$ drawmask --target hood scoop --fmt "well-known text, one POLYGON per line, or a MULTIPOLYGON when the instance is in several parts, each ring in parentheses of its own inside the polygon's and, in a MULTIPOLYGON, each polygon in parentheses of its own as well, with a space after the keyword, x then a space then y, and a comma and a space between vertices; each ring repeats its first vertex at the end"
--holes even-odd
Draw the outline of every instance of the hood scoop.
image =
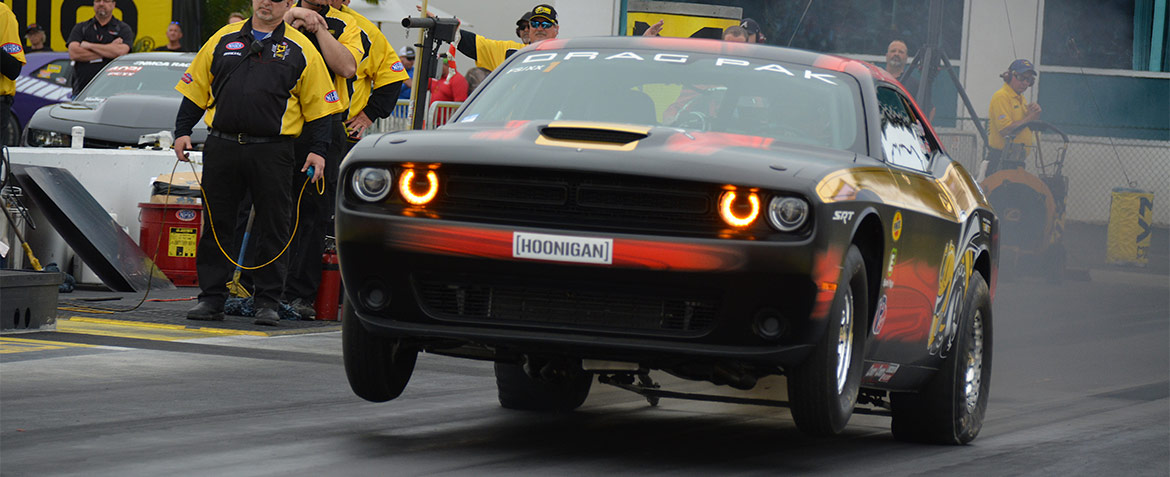
POLYGON ((594 149, 623 150, 631 150, 636 146, 637 142, 648 137, 651 126, 604 123, 576 122, 566 122, 562 121, 552 123, 539 129, 541 134, 536 144, 567 147, 594 149))

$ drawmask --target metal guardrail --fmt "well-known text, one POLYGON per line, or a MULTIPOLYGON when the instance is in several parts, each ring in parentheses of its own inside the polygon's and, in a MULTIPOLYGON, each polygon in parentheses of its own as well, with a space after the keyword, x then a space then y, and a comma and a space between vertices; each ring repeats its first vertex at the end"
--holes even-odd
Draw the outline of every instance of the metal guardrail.
MULTIPOLYGON (((399 99, 396 104, 395 108, 389 117, 375 121, 369 132, 381 133, 411 129, 411 105, 409 100, 399 99)), ((463 102, 455 102, 437 101, 430 104, 427 110, 424 123, 426 129, 433 129, 447 123, 463 102)))

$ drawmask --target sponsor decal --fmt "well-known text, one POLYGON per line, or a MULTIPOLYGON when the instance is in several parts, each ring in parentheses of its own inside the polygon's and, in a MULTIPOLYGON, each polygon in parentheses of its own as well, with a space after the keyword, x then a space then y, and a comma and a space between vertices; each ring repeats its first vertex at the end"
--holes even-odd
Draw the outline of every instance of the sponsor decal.
POLYGON ((396 61, 391 65, 390 69, 395 72, 400 72, 404 71, 405 68, 401 61, 396 61))
POLYGON ((891 228, 892 238, 894 242, 899 241, 902 230, 902 223, 903 225, 902 215, 900 211, 896 211, 891 228))
POLYGON ((190 73, 186 73, 181 77, 181 81, 186 84, 189 84, 193 82, 193 78, 190 73))
POLYGON ((840 221, 844 224, 848 224, 848 223, 853 217, 855 213, 854 211, 843 211, 839 210, 835 211, 832 220, 835 221, 840 221))
POLYGON ((225 47, 227 50, 231 50, 233 51, 242 49, 246 47, 246 46, 243 42, 235 41, 227 44, 225 47))
POLYGON ((142 70, 141 66, 120 65, 110 67, 105 70, 107 76, 118 77, 130 77, 142 70))
POLYGON ((887 306, 887 296, 883 294, 877 305, 877 309, 875 313, 874 322, 872 330, 873 335, 876 336, 880 334, 886 318, 887 306))
POLYGON ((868 382, 873 382, 886 383, 891 380, 899 369, 900 365, 895 363, 874 363, 866 373, 863 379, 868 382))
POLYGON ((190 62, 179 62, 157 61, 150 61, 141 60, 135 61, 132 64, 136 66, 153 66, 177 68, 186 68, 190 66, 190 62))
POLYGON ((988 218, 982 218, 982 229, 983 233, 988 234, 992 233, 991 232, 991 220, 988 218))
MULTIPOLYGON (((618 60, 651 61, 663 63, 671 63, 686 64, 692 62, 691 56, 686 54, 670 54, 660 53, 648 58, 644 56, 647 52, 641 54, 628 51, 602 56, 600 52, 590 51, 561 52, 538 53, 529 55, 520 62, 524 64, 550 62, 559 59, 566 61, 570 60, 609 61, 618 60)), ((832 85, 838 85, 835 75, 815 72, 808 69, 797 69, 793 71, 779 64, 771 63, 765 64, 759 61, 753 62, 746 59, 718 57, 713 59, 704 59, 700 61, 711 61, 715 67, 737 68, 742 67, 749 68, 755 71, 776 73, 811 81, 818 81, 832 85)))
POLYGON ((278 45, 274 44, 272 47, 273 57, 281 60, 285 60, 288 50, 288 42, 283 42, 278 45))
POLYGON ((176 212, 176 216, 179 220, 186 221, 193 221, 196 217, 196 211, 189 209, 183 209, 176 212))
POLYGON ((522 66, 513 68, 507 71, 505 75, 519 72, 534 71, 540 71, 546 67, 543 65, 532 65, 528 66, 522 66))
POLYGON ((551 15, 552 13, 551 9, 548 7, 542 5, 537 7, 534 10, 534 14, 551 15))
POLYGON ((613 239, 608 239, 513 232, 513 257, 518 258, 607 265, 612 264, 613 239))
POLYGON ((15 54, 21 52, 22 48, 21 44, 17 43, 6 43, 2 45, 2 50, 10 54, 15 54))
POLYGON ((330 103, 334 103, 339 101, 339 95, 335 90, 331 90, 330 92, 326 94, 324 98, 326 102, 330 103))

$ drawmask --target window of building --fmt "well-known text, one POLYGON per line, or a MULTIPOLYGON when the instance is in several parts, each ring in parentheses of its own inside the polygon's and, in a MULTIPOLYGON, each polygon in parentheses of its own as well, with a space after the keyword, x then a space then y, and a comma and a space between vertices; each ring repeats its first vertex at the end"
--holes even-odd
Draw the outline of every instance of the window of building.
POLYGON ((1046 2, 1044 8, 1044 35, 1041 50, 1043 64, 1047 65, 1147 71, 1170 71, 1170 62, 1166 58, 1168 43, 1168 0, 1063 0, 1058 2, 1046 2))

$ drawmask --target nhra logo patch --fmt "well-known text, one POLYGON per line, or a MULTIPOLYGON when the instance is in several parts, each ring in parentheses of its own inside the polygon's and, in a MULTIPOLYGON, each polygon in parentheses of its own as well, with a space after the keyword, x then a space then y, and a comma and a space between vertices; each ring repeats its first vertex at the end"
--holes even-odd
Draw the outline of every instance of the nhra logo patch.
POLYGON ((186 84, 189 84, 193 82, 193 77, 188 72, 181 77, 181 81, 186 84))
POLYGON ((391 65, 390 69, 395 72, 400 72, 404 71, 404 67, 401 61, 397 61, 391 65))
POLYGON ((237 41, 229 43, 225 46, 226 49, 236 51, 234 50, 239 50, 245 48, 246 45, 242 42, 237 41))
POLYGON ((338 93, 334 90, 325 95, 325 101, 329 103, 334 103, 340 100, 339 99, 338 93))
POLYGON ((176 216, 179 220, 184 221, 193 221, 196 217, 196 213, 192 210, 184 209, 176 212, 176 216))
POLYGON ((18 53, 22 51, 22 46, 17 43, 6 43, 2 46, 2 50, 10 54, 14 54, 18 53))

